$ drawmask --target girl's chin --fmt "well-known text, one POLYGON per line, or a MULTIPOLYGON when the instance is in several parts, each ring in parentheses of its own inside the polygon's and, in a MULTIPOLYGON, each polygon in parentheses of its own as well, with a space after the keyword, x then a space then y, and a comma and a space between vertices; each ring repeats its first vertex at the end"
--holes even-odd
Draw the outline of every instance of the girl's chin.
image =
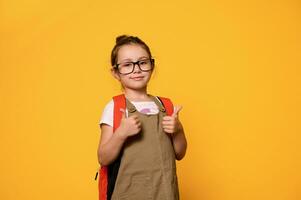
POLYGON ((132 84, 125 87, 127 87, 133 89, 138 90, 146 88, 146 84, 132 84))

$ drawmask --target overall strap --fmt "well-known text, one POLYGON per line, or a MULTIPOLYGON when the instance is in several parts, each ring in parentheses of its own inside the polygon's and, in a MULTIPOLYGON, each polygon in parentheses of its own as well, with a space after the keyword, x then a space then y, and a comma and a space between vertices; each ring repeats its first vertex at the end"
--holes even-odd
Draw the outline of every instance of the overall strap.
POLYGON ((134 113, 136 111, 136 107, 130 102, 132 101, 129 101, 126 97, 126 106, 128 113, 128 117, 129 115, 129 113, 134 113))

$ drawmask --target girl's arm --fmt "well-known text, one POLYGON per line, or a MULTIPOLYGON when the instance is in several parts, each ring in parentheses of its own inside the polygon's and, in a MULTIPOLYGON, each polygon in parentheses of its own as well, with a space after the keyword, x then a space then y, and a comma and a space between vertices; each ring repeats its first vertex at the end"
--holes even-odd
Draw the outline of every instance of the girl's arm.
POLYGON ((183 127, 179 119, 178 114, 179 112, 182 108, 182 106, 175 106, 175 108, 173 114, 170 116, 164 116, 162 122, 163 130, 167 133, 171 135, 173 145, 175 153, 176 158, 177 160, 181 160, 185 155, 187 147, 187 143, 183 127))
POLYGON ((178 131, 172 134, 172 140, 175 153, 176 157, 177 160, 181 160, 185 155, 187 147, 187 143, 183 127, 180 121, 178 121, 179 125, 179 127, 178 131))
POLYGON ((113 135, 113 129, 111 126, 104 124, 100 125, 101 131, 101 137, 98 148, 98 161, 100 165, 108 165, 114 161, 118 156, 122 147, 123 144, 126 139, 126 137, 121 134, 120 129, 116 129, 115 133, 113 135))
POLYGON ((122 109, 123 114, 121 120, 120 125, 115 131, 113 135, 113 129, 111 126, 104 124, 101 125, 101 131, 102 131, 98 149, 98 161, 100 165, 108 165, 114 161, 117 158, 124 143, 127 138, 134 135, 139 134, 139 133, 141 129, 141 123, 137 115, 133 115, 127 118, 126 117, 125 111, 126 110, 122 109))

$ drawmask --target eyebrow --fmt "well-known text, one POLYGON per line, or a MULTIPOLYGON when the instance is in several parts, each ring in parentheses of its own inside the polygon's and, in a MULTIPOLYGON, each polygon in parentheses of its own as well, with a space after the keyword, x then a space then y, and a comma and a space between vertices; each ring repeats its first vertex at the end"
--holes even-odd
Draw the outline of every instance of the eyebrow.
MULTIPOLYGON (((127 61, 131 61, 133 60, 128 58, 126 59, 121 60, 121 62, 127 61)), ((139 60, 143 58, 150 58, 147 56, 142 56, 137 59, 139 60)))

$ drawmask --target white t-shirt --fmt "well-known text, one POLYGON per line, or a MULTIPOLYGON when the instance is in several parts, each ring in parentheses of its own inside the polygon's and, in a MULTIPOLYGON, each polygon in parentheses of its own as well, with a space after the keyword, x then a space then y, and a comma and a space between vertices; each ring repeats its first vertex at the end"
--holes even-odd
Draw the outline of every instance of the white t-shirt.
MULTIPOLYGON (((155 102, 151 101, 146 101, 140 102, 130 101, 136 108, 139 112, 146 114, 157 114, 159 111, 158 107, 155 102)), ((107 104, 104 109, 99 123, 100 124, 104 123, 109 125, 113 127, 113 120, 114 106, 114 102, 112 98, 111 101, 108 103, 107 104)), ((126 116, 128 116, 128 112, 126 108, 126 116)))

